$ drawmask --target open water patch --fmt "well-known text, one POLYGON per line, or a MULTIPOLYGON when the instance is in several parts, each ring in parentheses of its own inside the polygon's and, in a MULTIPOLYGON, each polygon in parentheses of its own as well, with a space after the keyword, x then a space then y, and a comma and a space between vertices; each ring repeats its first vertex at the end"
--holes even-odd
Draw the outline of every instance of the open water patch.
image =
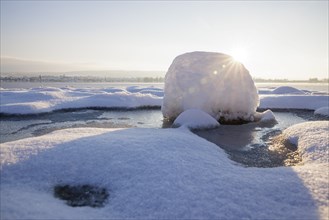
POLYGON ((95 208, 103 207, 104 205, 107 201, 109 196, 109 192, 104 188, 96 186, 90 185, 56 185, 54 188, 54 195, 55 197, 66 201, 66 204, 70 206, 75 207, 89 206, 95 208))
POLYGON ((43 135, 51 132, 57 130, 69 128, 87 127, 104 128, 126 128, 133 127, 156 128, 161 128, 162 124, 162 112, 158 109, 146 109, 124 110, 120 109, 116 110, 112 110, 78 109, 70 111, 66 110, 32 115, 8 115, 1 117, 0 124, 0 137, 1 135, 0 143, 17 140, 25 138, 43 135))
POLYGON ((289 127, 295 124, 304 122, 312 118, 312 112, 303 112, 304 116, 309 116, 303 118, 292 112, 274 112, 277 122, 255 122, 237 125, 220 125, 218 128, 209 130, 194 130, 193 132, 199 136, 217 145, 225 150, 231 160, 245 167, 260 167, 265 168, 272 167, 297 165, 301 163, 301 156, 299 155, 297 147, 290 144, 280 139, 280 135, 284 129, 289 127))

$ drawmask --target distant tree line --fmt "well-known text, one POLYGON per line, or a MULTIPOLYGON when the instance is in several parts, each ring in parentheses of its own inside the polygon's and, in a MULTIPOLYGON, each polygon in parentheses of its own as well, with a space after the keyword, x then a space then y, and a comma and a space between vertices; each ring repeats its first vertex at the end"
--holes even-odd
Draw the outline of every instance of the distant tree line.
POLYGON ((110 77, 106 77, 84 76, 68 76, 64 75, 56 76, 44 76, 38 75, 40 76, 12 76, 0 77, 0 80, 5 82, 136 82, 155 83, 159 83, 164 82, 164 77, 110 77))
MULTIPOLYGON (((63 74, 58 76, 47 75, 45 76, 41 75, 37 76, 8 76, 0 77, 0 81, 7 82, 132 82, 155 83, 164 83, 164 77, 108 77, 86 76, 68 76, 63 74)), ((252 78, 256 82, 265 82, 269 83, 274 82, 279 83, 294 82, 325 83, 329 83, 329 78, 322 79, 314 78, 310 78, 307 80, 299 80, 277 79, 272 79, 252 78)))
POLYGON ((254 78, 252 79, 256 82, 264 82, 272 83, 270 82, 281 83, 285 83, 292 82, 299 83, 297 82, 306 83, 329 83, 329 79, 327 78, 322 79, 314 78, 310 78, 307 80, 296 80, 280 79, 266 79, 258 78, 254 78))

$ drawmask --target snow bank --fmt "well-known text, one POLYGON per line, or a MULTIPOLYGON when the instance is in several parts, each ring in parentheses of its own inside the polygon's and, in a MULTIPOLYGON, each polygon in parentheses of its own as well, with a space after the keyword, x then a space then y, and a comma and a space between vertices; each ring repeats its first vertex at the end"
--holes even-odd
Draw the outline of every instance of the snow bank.
POLYGON ((201 110, 197 109, 188 109, 180 114, 175 120, 173 123, 174 126, 185 126, 192 129, 201 129, 214 128, 219 126, 219 122, 211 116, 201 110))
MULTIPOLYGON (((1 144, 1 217, 5 219, 125 219, 133 218, 144 219, 314 219, 325 219, 328 215, 328 180, 327 175, 328 163, 318 157, 305 161, 305 165, 294 167, 262 168, 245 168, 231 162, 224 151, 217 146, 193 134, 186 129, 124 129, 120 130, 87 128, 78 128, 58 131, 42 136, 1 144), (57 184, 88 184, 106 188, 110 191, 109 202, 102 208, 94 208, 87 207, 73 208, 53 196, 53 187, 57 184), (312 163, 315 158, 319 163, 312 163)), ((322 144, 318 145, 317 130, 323 136, 325 125, 312 125, 312 134, 305 131, 309 125, 294 129, 293 135, 298 135, 298 147, 304 148, 309 140, 314 139, 313 149, 323 149, 322 144), (305 133, 296 133, 303 129, 305 133)), ((307 150, 309 155, 316 151, 307 150)))
POLYGON ((329 121, 316 121, 312 122, 308 122, 297 124, 286 129, 283 133, 287 140, 288 140, 294 145, 298 146, 298 149, 302 156, 304 162, 309 163, 328 163, 329 161, 328 154, 329 156, 329 121))
POLYGON ((266 109, 299 109, 314 110, 324 106, 328 106, 329 104, 329 96, 327 95, 260 95, 260 103, 259 108, 266 109))
POLYGON ((227 120, 241 119, 250 121, 255 112, 259 102, 257 90, 253 81, 248 71, 241 63, 237 62, 231 57, 225 54, 205 52, 191 52, 179 56, 175 58, 168 71, 165 78, 164 96, 162 108, 162 111, 165 118, 174 119, 181 113, 188 109, 199 109, 209 114, 218 120, 221 117, 227 120))
MULTIPOLYGON (((190 106, 194 103, 202 103, 201 94, 193 96, 183 102, 182 100, 173 100, 169 103, 167 98, 163 98, 164 93, 163 89, 154 87, 144 87, 130 86, 125 89, 113 88, 114 87, 101 89, 89 88, 77 89, 79 88, 52 88, 14 89, 2 89, 0 93, 0 113, 13 114, 33 114, 71 108, 90 108, 94 107, 107 108, 134 108, 150 106, 157 107, 161 107, 163 101, 169 105, 169 109, 177 111, 181 108, 176 108, 175 102, 186 103, 190 106)), ((273 89, 266 92, 260 89, 260 108, 265 109, 304 109, 315 110, 325 106, 329 106, 329 95, 314 95, 314 93, 296 94, 287 93, 277 94, 272 94, 273 89)), ((224 100, 231 106, 240 106, 239 101, 234 96, 238 93, 230 94, 221 93, 216 95, 214 93, 210 97, 214 99, 214 97, 222 97, 215 100, 218 106, 222 106, 217 101, 224 100)), ((210 113, 214 118, 231 116, 230 112, 223 111, 216 115, 210 113)), ((208 101, 206 94, 203 100, 205 106, 208 101)), ((211 111, 216 112, 214 107, 211 111)), ((162 109, 166 109, 163 104, 162 109)), ((295 91, 293 88, 289 91, 295 91)), ((210 109, 207 105, 205 108, 210 109)))
POLYGON ((1 91, 0 96, 1 104, 0 109, 0 113, 13 114, 31 114, 47 112, 63 109, 86 108, 94 107, 117 108, 134 108, 150 106, 161 106, 162 98, 152 94, 153 92, 158 91, 150 88, 142 90, 143 93, 138 92, 132 93, 125 90, 113 89, 114 88, 106 89, 93 89, 55 88, 33 88, 35 89, 17 90, 5 90, 1 91))
POLYGON ((316 115, 320 115, 329 117, 329 107, 322 107, 317 109, 316 109, 314 113, 316 115))
POLYGON ((315 200, 318 204, 322 204, 318 208, 321 219, 328 219, 329 213, 329 199, 328 201, 329 189, 328 187, 329 183, 328 175, 329 165, 329 121, 315 121, 311 122, 306 122, 294 125, 283 131, 283 136, 291 143, 296 145, 300 154, 301 154, 304 166, 297 166, 293 168, 297 173, 299 177, 303 180, 305 187, 307 187, 315 200))

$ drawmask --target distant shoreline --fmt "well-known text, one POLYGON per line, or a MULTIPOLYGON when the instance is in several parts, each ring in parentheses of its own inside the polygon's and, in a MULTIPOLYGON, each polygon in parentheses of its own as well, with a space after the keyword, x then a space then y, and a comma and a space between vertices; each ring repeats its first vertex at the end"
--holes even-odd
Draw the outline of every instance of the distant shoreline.
MULTIPOLYGON (((163 83, 165 80, 165 78, 160 76, 152 77, 147 76, 131 77, 110 77, 88 76, 67 76, 64 74, 62 75, 56 75, 54 76, 50 75, 42 76, 44 75, 34 76, 1 76, 0 79, 1 82, 42 82, 49 83, 56 82, 89 83, 87 82, 96 83, 104 83, 108 82, 113 83, 119 82, 118 83, 130 82, 135 83, 163 83)), ((327 78, 325 79, 311 78, 307 80, 299 80, 277 79, 271 79, 253 78, 255 83, 329 83, 329 79, 327 78)))

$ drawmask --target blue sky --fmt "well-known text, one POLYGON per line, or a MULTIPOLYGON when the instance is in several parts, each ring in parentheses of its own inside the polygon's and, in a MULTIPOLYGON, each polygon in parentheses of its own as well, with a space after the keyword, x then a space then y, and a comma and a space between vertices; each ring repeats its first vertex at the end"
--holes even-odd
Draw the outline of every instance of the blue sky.
POLYGON ((144 1, 1 1, 1 53, 2 61, 1 70, 4 71, 6 66, 5 58, 15 58, 19 67, 19 60, 56 64, 68 70, 106 69, 141 70, 167 70, 173 59, 180 54, 193 51, 210 51, 227 53, 239 57, 254 77, 273 78, 306 79, 310 77, 328 78, 328 1, 184 1, 156 1, 152 2, 144 1))

